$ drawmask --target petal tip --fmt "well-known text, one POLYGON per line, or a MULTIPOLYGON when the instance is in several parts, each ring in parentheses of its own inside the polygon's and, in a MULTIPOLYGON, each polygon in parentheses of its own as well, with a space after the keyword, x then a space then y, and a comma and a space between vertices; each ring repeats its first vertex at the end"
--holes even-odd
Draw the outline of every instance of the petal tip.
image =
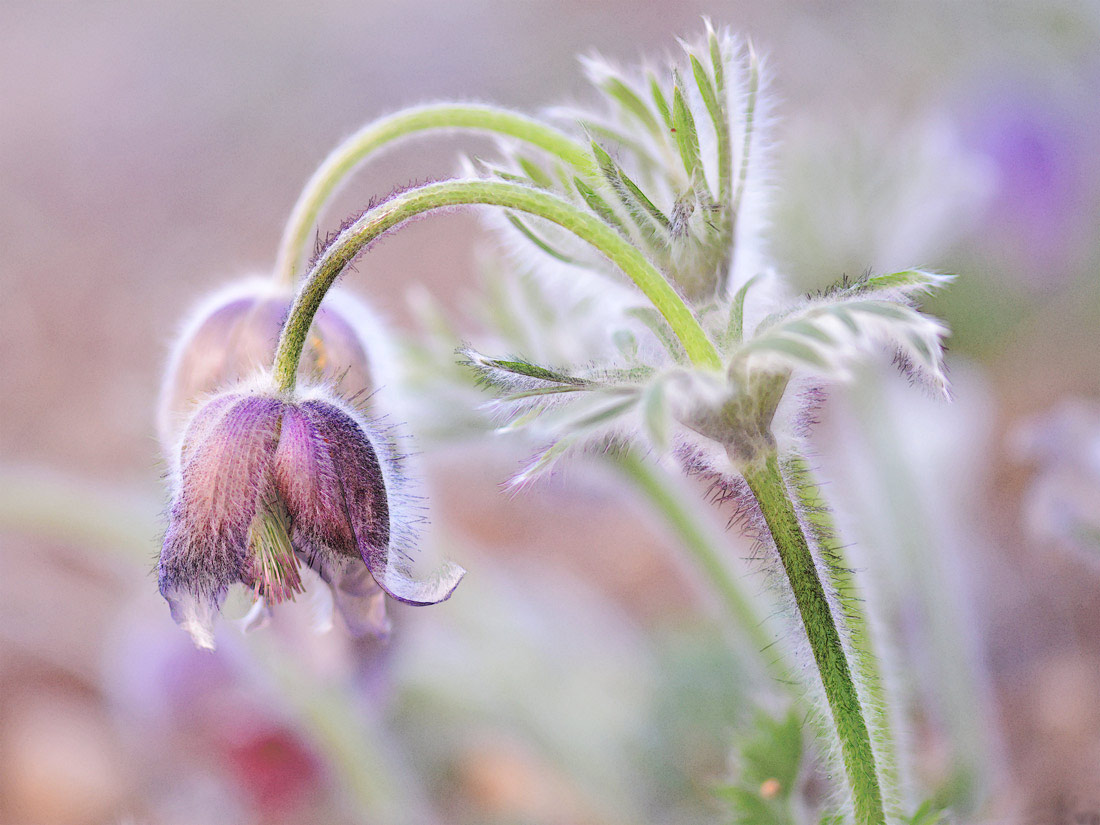
POLYGON ((179 591, 165 594, 169 603, 171 614, 178 626, 189 634, 196 648, 211 651, 216 649, 214 634, 214 622, 218 609, 217 604, 189 593, 179 591))
POLYGON ((437 604, 446 600, 451 596, 466 573, 465 568, 447 560, 430 578, 423 580, 414 579, 407 570, 392 566, 388 566, 381 576, 376 577, 379 586, 389 595, 398 601, 415 606, 424 606, 437 604))

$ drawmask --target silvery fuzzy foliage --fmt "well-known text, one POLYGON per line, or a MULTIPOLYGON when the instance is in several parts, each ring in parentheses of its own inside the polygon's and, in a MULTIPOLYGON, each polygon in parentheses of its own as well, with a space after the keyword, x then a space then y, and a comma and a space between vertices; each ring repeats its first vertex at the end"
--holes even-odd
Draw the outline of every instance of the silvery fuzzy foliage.
POLYGON ((558 312, 556 322, 542 325, 553 336, 555 325, 592 344, 581 364, 567 357, 543 361, 520 354, 547 348, 523 320, 495 325, 506 350, 497 357, 464 346, 459 355, 497 397, 492 407, 508 429, 529 429, 545 446, 515 479, 520 484, 545 472, 574 447, 602 448, 625 441, 639 441, 660 454, 673 449, 707 456, 713 470, 736 475, 739 464, 776 446, 775 439, 792 436, 799 406, 788 389, 804 380, 844 380, 852 364, 879 347, 894 353, 899 366, 915 380, 944 395, 948 387, 942 352, 945 325, 915 309, 916 298, 949 282, 950 277, 913 269, 843 281, 820 293, 783 303, 781 279, 768 269, 761 253, 765 191, 761 113, 765 112, 759 63, 752 49, 709 27, 702 44, 683 44, 683 58, 660 72, 622 72, 601 61, 588 61, 589 75, 602 94, 602 109, 570 112, 576 130, 588 138, 598 179, 566 171, 561 163, 512 151, 504 164, 481 163, 487 173, 555 192, 602 219, 638 247, 686 301, 722 357, 723 372, 694 368, 664 318, 649 306, 622 299, 621 278, 608 263, 552 227, 531 219, 509 216, 510 241, 522 238, 535 287, 525 299, 533 316, 554 314, 563 267, 586 275, 595 311, 586 313, 587 330, 558 312), (605 301, 595 283, 610 284, 605 301))
POLYGON ((414 515, 398 455, 388 437, 339 400, 318 391, 307 391, 291 399, 270 389, 261 378, 254 387, 230 390, 210 399, 195 412, 181 440, 178 469, 172 477, 173 501, 158 567, 159 586, 177 622, 190 632, 198 646, 213 647, 213 620, 230 586, 239 583, 255 591, 261 611, 303 591, 300 564, 310 568, 331 588, 334 600, 353 634, 387 632, 382 593, 409 604, 433 604, 448 598, 465 571, 449 564, 429 580, 419 581, 411 571, 414 515))
MULTIPOLYGON (((271 366, 278 338, 294 296, 293 289, 268 277, 252 277, 229 283, 203 301, 184 324, 171 353, 161 387, 157 413, 158 438, 165 456, 176 455, 180 436, 198 405, 212 394, 271 366)), ((333 289, 317 314, 303 356, 299 373, 306 380, 332 384, 344 398, 354 399, 377 386, 380 325, 370 310, 345 290, 333 289)))

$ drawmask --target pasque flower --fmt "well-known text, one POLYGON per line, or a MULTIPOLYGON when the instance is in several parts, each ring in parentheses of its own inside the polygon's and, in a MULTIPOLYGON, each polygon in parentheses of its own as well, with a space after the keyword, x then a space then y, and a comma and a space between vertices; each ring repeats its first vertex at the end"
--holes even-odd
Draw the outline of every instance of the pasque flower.
POLYGON ((181 440, 169 523, 158 565, 159 586, 177 622, 189 631, 198 646, 213 647, 213 621, 230 586, 238 582, 253 590, 264 610, 303 591, 303 565, 317 574, 332 590, 335 603, 353 633, 385 634, 384 594, 413 605, 434 604, 449 597, 465 571, 450 563, 428 580, 417 580, 412 571, 409 499, 399 459, 388 438, 342 402, 317 390, 289 396, 260 383, 257 387, 227 391, 210 399, 195 412, 181 440))
MULTIPOLYGON (((171 355, 160 395, 157 425, 162 448, 170 455, 197 405, 209 395, 253 374, 257 370, 270 366, 282 325, 294 298, 291 287, 268 278, 255 277, 236 281, 211 295, 195 310, 185 324, 171 355)), ((300 371, 303 378, 333 383, 346 399, 375 386, 379 324, 369 309, 344 290, 333 290, 313 325, 300 371)))

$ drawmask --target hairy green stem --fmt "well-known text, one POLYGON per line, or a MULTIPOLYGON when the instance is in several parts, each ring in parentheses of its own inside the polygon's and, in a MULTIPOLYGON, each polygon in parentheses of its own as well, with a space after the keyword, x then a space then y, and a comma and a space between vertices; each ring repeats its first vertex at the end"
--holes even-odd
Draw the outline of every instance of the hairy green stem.
POLYGON ((276 260, 275 278, 289 286, 294 283, 297 269, 323 206, 343 181, 369 156, 396 140, 421 132, 440 130, 460 130, 475 131, 519 140, 545 151, 571 166, 586 177, 597 178, 600 171, 585 147, 565 134, 524 115, 493 106, 466 104, 434 104, 406 109, 372 122, 348 138, 332 151, 308 181, 294 207, 283 232, 276 260))
POLYGON ((855 668, 864 689, 875 742, 880 775, 888 801, 892 796, 899 802, 902 787, 901 773, 886 687, 864 600, 853 570, 846 557, 845 549, 836 539, 837 535, 830 510, 804 459, 797 456, 790 465, 794 475, 800 504, 824 545, 823 549, 833 557, 825 567, 829 583, 838 596, 855 656, 855 668))
POLYGON ((295 388, 298 365, 311 323, 326 293, 343 270, 372 241, 416 216, 436 209, 467 205, 492 205, 530 214, 557 224, 598 249, 634 282, 666 320, 695 365, 717 370, 722 367, 719 355, 688 307, 664 277, 641 252, 601 220, 552 194, 515 183, 478 180, 453 180, 421 186, 399 194, 370 210, 340 234, 316 263, 299 290, 282 331, 274 361, 274 377, 281 390, 288 392, 295 388))
POLYGON ((857 825, 885 825, 885 815, 882 792, 870 734, 843 642, 796 509, 780 470, 776 452, 770 452, 763 458, 742 468, 743 475, 759 504, 776 546, 796 603, 819 674, 841 748, 841 753, 849 783, 857 825))

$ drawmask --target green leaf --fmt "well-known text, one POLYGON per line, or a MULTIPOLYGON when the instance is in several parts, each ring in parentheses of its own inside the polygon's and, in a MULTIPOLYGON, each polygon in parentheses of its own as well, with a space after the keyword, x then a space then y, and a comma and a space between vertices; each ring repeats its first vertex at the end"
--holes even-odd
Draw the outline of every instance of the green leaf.
POLYGON ((923 803, 912 815, 902 820, 908 825, 939 825, 944 819, 944 811, 935 803, 931 799, 923 803))
POLYGON ((588 119, 580 119, 576 123, 588 133, 590 138, 595 136, 610 143, 618 144, 631 152, 642 162, 652 166, 656 163, 651 157, 649 152, 644 145, 626 133, 607 125, 588 119))
POLYGON ((523 391, 504 396, 499 399, 502 402, 512 402, 567 393, 583 392, 590 391, 595 388, 595 385, 580 385, 576 386, 552 386, 523 391))
POLYGON ((715 80, 715 86, 720 99, 725 92, 725 80, 724 76, 725 66, 725 59, 721 51, 721 45, 716 32, 708 19, 706 23, 708 42, 711 62, 715 80))
POLYGON ((595 141, 591 141, 590 146, 598 165, 608 182, 614 185, 618 177, 618 166, 614 160, 606 150, 595 141))
POLYGON ((613 97, 625 111, 631 114, 646 128, 656 135, 660 134, 661 128, 650 109, 636 92, 621 80, 614 77, 609 77, 603 83, 602 87, 606 93, 613 97))
POLYGON ((624 329, 616 329, 612 335, 612 340, 620 354, 630 362, 637 358, 638 343, 636 338, 630 330, 624 329))
POLYGON ((667 231, 671 231, 671 222, 627 175, 620 170, 620 177, 624 190, 625 197, 623 198, 628 208, 633 204, 643 212, 648 215, 662 228, 667 231))
POLYGON ((675 362, 679 364, 688 364, 687 354, 682 345, 662 315, 652 307, 638 307, 627 310, 626 314, 642 322, 661 342, 675 362))
POLYGON ((548 242, 527 226, 525 222, 513 213, 507 212, 506 217, 511 224, 542 251, 554 258, 566 264, 576 265, 577 261, 566 254, 556 249, 548 242))
POLYGON ((603 424, 623 414, 637 404, 639 395, 636 391, 626 391, 626 398, 598 410, 579 417, 570 422, 565 428, 572 430, 576 429, 580 430, 593 428, 603 424))
POLYGON ((531 183, 529 178, 510 172, 481 159, 475 159, 475 163, 484 171, 501 180, 527 185, 531 183))
POLYGON ((761 712, 753 719, 753 730, 743 738, 738 750, 737 780, 726 787, 717 789, 716 793, 731 805, 734 825, 797 825, 791 803, 794 798, 803 754, 802 728, 799 714, 792 709, 783 717, 774 717, 761 712))
POLYGON ((840 305, 851 312, 860 312, 894 320, 911 321, 914 316, 913 311, 899 305, 878 301, 859 301, 840 305))
POLYGON ((515 160, 527 176, 539 186, 545 189, 553 189, 553 179, 539 166, 528 158, 521 156, 516 156, 515 160))
POLYGON ((748 43, 749 57, 749 84, 743 117, 744 121, 744 131, 737 185, 732 198, 732 210, 735 221, 740 210, 740 206, 746 185, 755 123, 755 115, 759 85, 759 63, 750 39, 748 43))
POLYGON ((626 208, 641 230, 651 235, 655 228, 642 216, 647 216, 658 224, 661 228, 670 229, 670 221, 651 201, 602 147, 593 141, 592 146, 593 154, 606 179, 619 196, 620 200, 626 208))
POLYGON ((494 368, 503 370, 517 375, 576 386, 584 386, 590 383, 586 380, 574 377, 527 362, 516 360, 503 360, 491 359, 488 363, 494 368))
POLYGON ((860 335, 860 328, 858 323, 851 313, 849 307, 843 304, 838 304, 835 306, 826 308, 826 311, 833 315, 845 324, 853 335, 860 335))
POLYGON ((767 339, 759 342, 750 342, 747 348, 758 352, 771 351, 791 357, 808 365, 827 370, 830 366, 829 362, 814 348, 799 341, 779 336, 772 336, 767 339))
POLYGON ((673 129, 683 165, 689 179, 694 180, 696 170, 701 168, 698 136, 694 118, 679 85, 675 85, 673 92, 673 129))
POLYGON ((658 111, 668 130, 673 129, 673 121, 671 111, 669 104, 662 91, 656 77, 650 73, 649 80, 650 92, 658 111))
POLYGON ((532 459, 522 471, 509 480, 509 487, 519 487, 532 481, 548 472, 559 459, 579 440, 579 436, 571 434, 558 439, 542 450, 534 455, 532 459))
POLYGON ((720 122, 722 116, 716 91, 708 74, 695 55, 689 55, 690 62, 695 80, 704 104, 716 125, 720 122))
POLYGON ((520 430, 541 417, 547 408, 537 406, 524 412, 512 419, 507 423, 497 428, 497 432, 502 433, 508 433, 520 430))
POLYGON ((488 357, 468 347, 461 347, 455 353, 461 357, 461 362, 474 369, 482 379, 492 385, 515 391, 524 392, 538 387, 515 379, 525 379, 537 381, 552 385, 574 388, 589 387, 597 383, 586 379, 573 376, 519 359, 496 359, 488 357))
POLYGON ((754 721, 755 735, 744 742, 740 749, 741 761, 741 777, 757 787, 772 778, 780 784, 779 795, 785 799, 790 798, 795 788, 803 753, 802 725, 800 715, 792 708, 784 717, 776 717, 760 712, 754 721))
POLYGON ((827 344, 834 343, 834 338, 825 330, 815 325, 809 321, 796 321, 784 326, 785 333, 791 333, 802 336, 827 344))
POLYGON ((578 192, 592 211, 600 217, 605 222, 621 231, 626 231, 618 216, 606 201, 587 184, 578 177, 574 177, 573 182, 578 192))
POLYGON ((740 344, 744 338, 744 306, 748 291, 760 276, 756 275, 745 282, 738 290, 731 301, 729 322, 727 328, 726 339, 729 344, 740 344))
POLYGON ((718 164, 718 196, 720 204, 725 207, 730 194, 732 170, 731 149, 729 127, 724 94, 721 89, 711 85, 711 81, 702 65, 695 56, 691 55, 691 64, 700 93, 712 121, 716 137, 716 149, 718 164))
POLYGON ((671 416, 669 412, 664 381, 655 380, 644 391, 642 399, 643 423, 648 436, 658 450, 662 452, 668 450, 671 416))
POLYGON ((872 292, 894 290, 907 294, 915 292, 926 292, 944 287, 951 283, 956 276, 948 274, 940 274, 919 270, 905 270, 874 276, 868 276, 851 283, 841 282, 825 290, 825 296, 848 297, 872 292))

